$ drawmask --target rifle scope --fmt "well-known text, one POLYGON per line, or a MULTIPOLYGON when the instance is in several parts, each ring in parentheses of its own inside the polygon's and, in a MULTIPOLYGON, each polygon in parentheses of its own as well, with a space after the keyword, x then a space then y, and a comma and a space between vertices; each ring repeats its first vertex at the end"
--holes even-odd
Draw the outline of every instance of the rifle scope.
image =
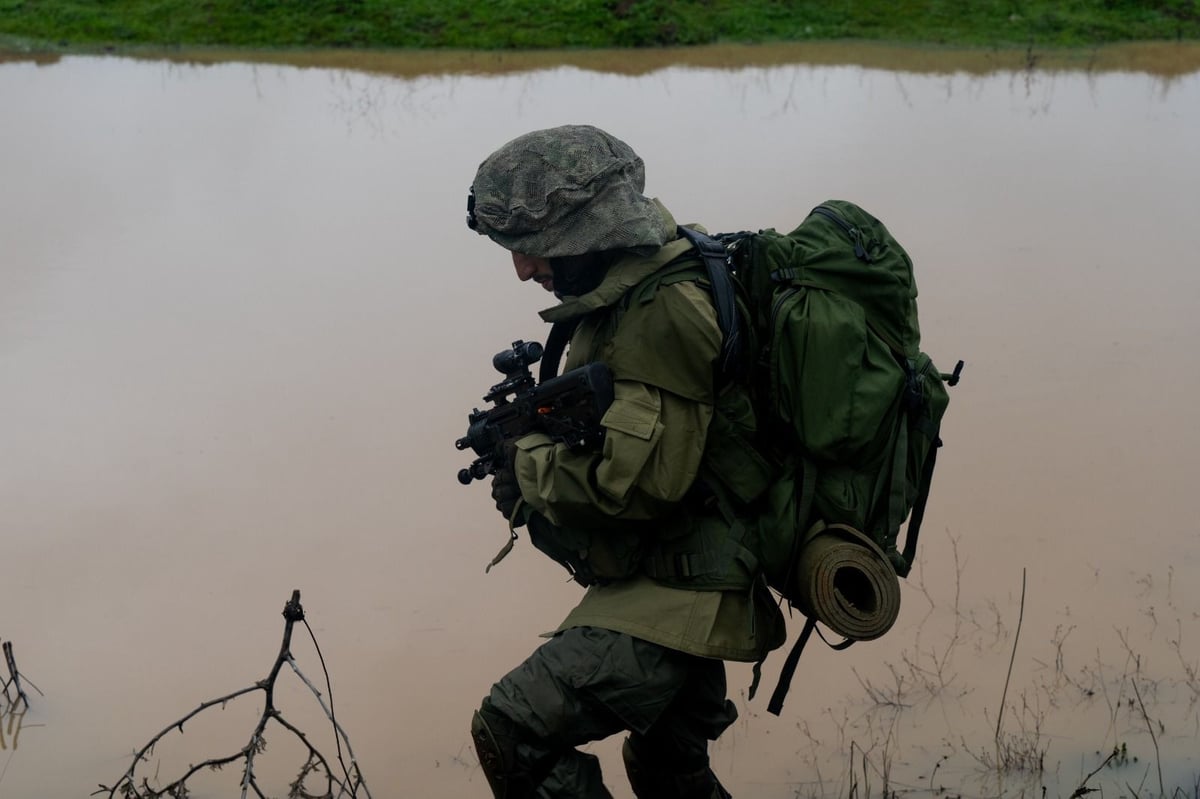
POLYGON ((512 348, 500 352, 495 355, 492 362, 495 369, 508 377, 512 377, 540 359, 543 353, 543 346, 537 342, 527 342, 518 340, 513 343, 512 348))

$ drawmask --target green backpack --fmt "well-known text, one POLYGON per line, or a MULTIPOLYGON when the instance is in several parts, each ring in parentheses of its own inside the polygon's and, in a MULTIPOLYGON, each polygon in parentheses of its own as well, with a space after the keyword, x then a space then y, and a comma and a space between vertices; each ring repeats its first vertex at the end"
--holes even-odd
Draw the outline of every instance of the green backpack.
POLYGON ((809 619, 789 658, 768 709, 777 715, 800 653, 819 619, 848 637, 846 643, 878 637, 894 622, 899 604, 898 576, 906 576, 911 568, 940 440, 938 428, 949 401, 946 386, 957 384, 961 360, 952 374, 941 374, 921 349, 912 261, 880 221, 850 202, 832 200, 818 205, 796 229, 785 235, 772 230, 708 236, 683 227, 679 230, 701 251, 725 342, 720 365, 726 377, 746 369, 760 426, 759 446, 782 470, 759 504, 751 548, 759 557, 769 585, 809 619), (898 547, 900 529, 909 520, 902 552, 898 547))

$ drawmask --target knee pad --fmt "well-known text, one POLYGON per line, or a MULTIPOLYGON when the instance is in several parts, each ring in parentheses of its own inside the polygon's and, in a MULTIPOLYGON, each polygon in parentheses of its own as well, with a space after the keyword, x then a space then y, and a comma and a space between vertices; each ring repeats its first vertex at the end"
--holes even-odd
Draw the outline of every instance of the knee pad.
POLYGON ((732 799, 706 763, 702 768, 689 770, 685 769, 671 770, 668 763, 656 762, 653 767, 647 764, 653 761, 650 757, 640 758, 631 738, 626 738, 622 748, 622 754, 628 779, 637 799, 658 799, 662 797, 676 797, 680 799, 732 799))
POLYGON ((471 724, 471 734, 481 768, 496 799, 531 799, 534 795, 534 786, 527 772, 518 767, 516 752, 518 738, 516 725, 506 716, 493 709, 486 699, 479 710, 474 713, 471 724))

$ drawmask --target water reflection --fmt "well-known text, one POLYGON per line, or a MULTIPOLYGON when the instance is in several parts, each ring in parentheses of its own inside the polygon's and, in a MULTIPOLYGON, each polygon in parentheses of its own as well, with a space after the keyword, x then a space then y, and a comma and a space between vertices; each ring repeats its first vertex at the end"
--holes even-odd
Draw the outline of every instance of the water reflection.
POLYGON ((0 712, 0 750, 16 750, 19 745, 19 739, 28 706, 16 705, 5 701, 5 706, 0 712))
MULTIPOLYGON (((487 495, 456 484, 462 455, 451 446, 491 377, 489 357, 515 339, 541 338, 541 292, 515 282, 503 253, 462 227, 466 187, 480 159, 501 142, 535 127, 585 120, 617 132, 646 158, 649 186, 682 219, 724 229, 791 226, 826 197, 851 197, 882 217, 917 259, 925 348, 939 362, 968 361, 949 414, 917 571, 905 585, 900 622, 886 638, 839 653, 808 647, 782 719, 740 697, 741 719, 716 748, 716 768, 740 799, 908 792, 1070 796, 1079 786, 1150 793, 1193 792, 1199 724, 1200 607, 1190 481, 1200 470, 1200 428, 1193 424, 1200 276, 1191 266, 1200 80, 1197 70, 1005 64, 948 66, 942 53, 911 52, 912 67, 775 60, 772 48, 746 49, 742 63, 629 62, 606 72, 578 62, 522 63, 507 55, 460 55, 461 67, 338 65, 214 64, 80 57, 0 64, 0 237, 6 244, 0 279, 0 479, 6 604, 0 631, 20 643, 22 663, 47 693, 21 721, 45 726, 0 773, 0 797, 77 797, 125 768, 130 750, 189 707, 244 683, 278 650, 278 598, 300 586, 358 759, 379 795, 485 796, 465 725, 488 684, 524 656, 575 600, 574 587, 526 544, 484 578, 483 567, 505 538, 487 495)), ((619 797, 627 797, 614 741, 597 745, 619 797)), ((731 669, 734 689, 749 685, 748 669, 731 669)))
MULTIPOLYGON (((492 51, 375 51, 345 50, 253 52, 215 48, 132 52, 133 57, 195 65, 238 62, 349 70, 407 78, 453 74, 492 75, 537 71, 567 66, 594 72, 641 76, 673 67, 740 71, 749 68, 773 68, 797 63, 816 67, 847 66, 920 74, 964 73, 984 76, 1001 72, 1080 71, 1092 74, 1139 72, 1173 80, 1200 69, 1200 44, 1189 41, 1140 42, 1061 50, 1034 47, 993 49, 960 49, 864 42, 796 42, 751 45, 725 44, 695 47, 634 50, 492 51)), ((41 64, 56 63, 61 56, 51 53, 0 53, 0 64, 7 60, 35 60, 41 64)))

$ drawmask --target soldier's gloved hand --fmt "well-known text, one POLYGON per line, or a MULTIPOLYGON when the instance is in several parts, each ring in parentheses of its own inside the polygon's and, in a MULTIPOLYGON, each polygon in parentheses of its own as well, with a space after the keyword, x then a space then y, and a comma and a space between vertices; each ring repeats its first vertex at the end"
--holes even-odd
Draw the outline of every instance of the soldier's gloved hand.
POLYGON ((521 496, 521 491, 515 475, 514 464, 517 451, 515 440, 510 440, 503 443, 503 461, 494 474, 492 485, 492 496, 500 513, 507 519, 511 519, 512 515, 521 496))

